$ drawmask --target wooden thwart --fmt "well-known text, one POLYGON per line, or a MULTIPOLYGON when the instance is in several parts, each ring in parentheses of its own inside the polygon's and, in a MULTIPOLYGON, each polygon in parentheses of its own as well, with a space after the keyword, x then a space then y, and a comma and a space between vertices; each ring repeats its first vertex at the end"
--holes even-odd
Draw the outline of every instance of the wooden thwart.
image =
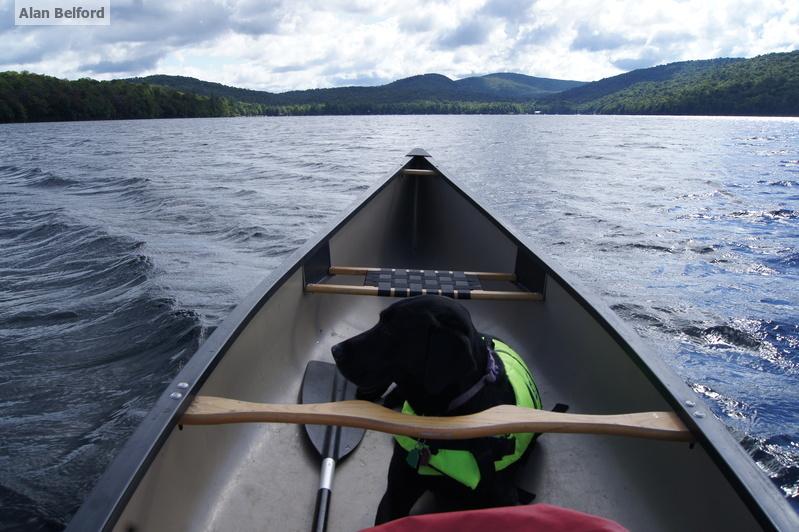
MULTIPOLYGON (((454 299, 502 300, 543 301, 543 295, 537 292, 517 291, 500 291, 472 290, 468 291, 468 297, 459 298, 458 290, 454 290, 454 299)), ((343 285, 310 283, 305 286, 306 292, 315 293, 360 295, 379 296, 379 290, 377 286, 343 285)), ((411 294, 410 289, 398 288, 390 288, 390 296, 406 296, 411 294)), ((422 289, 421 294, 426 295, 445 295, 442 290, 422 289)))
POLYGON ((616 435, 675 441, 694 441, 692 435, 674 412, 646 412, 615 415, 590 415, 553 412, 506 405, 497 406, 475 414, 449 417, 415 416, 400 413, 367 401, 352 400, 329 403, 305 404, 277 404, 255 403, 208 396, 197 396, 179 422, 184 425, 208 425, 253 422, 265 422, 334 425, 359 428, 423 439, 466 439, 514 433, 574 433, 616 435))
MULTIPOLYGON (((333 266, 329 268, 329 275, 365 275, 371 272, 379 272, 384 270, 384 268, 364 267, 333 266)), ((477 277, 482 280, 505 281, 516 281, 516 276, 514 273, 492 272, 480 272, 466 271, 464 275, 477 277)), ((397 268, 397 270, 406 270, 403 268, 397 268)), ((431 270, 434 271, 448 271, 446 270, 431 270)), ((419 271, 417 270, 408 270, 411 271, 419 271)))

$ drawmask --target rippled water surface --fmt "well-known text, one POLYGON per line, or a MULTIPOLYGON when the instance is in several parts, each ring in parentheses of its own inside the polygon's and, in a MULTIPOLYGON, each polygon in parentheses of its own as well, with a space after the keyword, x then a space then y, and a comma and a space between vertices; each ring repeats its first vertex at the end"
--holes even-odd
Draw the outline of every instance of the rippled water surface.
POLYGON ((377 179, 397 167, 411 147, 425 146, 448 174, 498 211, 595 291, 661 353, 665 360, 703 397, 796 507, 799 495, 799 120, 570 116, 391 116, 212 119, 0 125, 0 506, 0 529, 60 529, 163 388, 208 334, 258 281, 377 179))

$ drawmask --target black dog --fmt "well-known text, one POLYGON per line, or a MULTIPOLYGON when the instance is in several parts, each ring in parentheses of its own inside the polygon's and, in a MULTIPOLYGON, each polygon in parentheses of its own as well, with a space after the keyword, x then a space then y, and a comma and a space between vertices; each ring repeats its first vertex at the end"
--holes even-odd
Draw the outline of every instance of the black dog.
MULTIPOLYGON (((368 331, 334 346, 332 351, 340 372, 359 387, 360 396, 378 397, 393 382, 406 403, 405 412, 411 408, 415 414, 433 416, 470 414, 500 404, 516 404, 518 397, 505 369, 509 359, 496 353, 493 340, 477 332, 466 309, 452 299, 439 296, 420 296, 401 300, 382 311, 378 324, 368 331)), ((460 509, 519 504, 514 476, 529 448, 511 464, 498 471, 494 463, 513 452, 516 445, 513 438, 493 437, 459 441, 439 441, 417 442, 411 439, 397 440, 389 469, 387 490, 378 508, 376 524, 408 515, 414 504, 425 491, 431 490, 440 502, 455 501, 460 509), (479 470, 477 486, 466 486, 463 480, 454 480, 446 470, 444 475, 427 468, 432 456, 450 456, 451 450, 471 452, 479 470), (423 470, 434 474, 420 474, 423 470)), ((538 393, 524 364, 520 360, 513 371, 527 374, 536 407, 541 408, 538 393)), ((516 364, 516 354, 509 364, 516 364)))

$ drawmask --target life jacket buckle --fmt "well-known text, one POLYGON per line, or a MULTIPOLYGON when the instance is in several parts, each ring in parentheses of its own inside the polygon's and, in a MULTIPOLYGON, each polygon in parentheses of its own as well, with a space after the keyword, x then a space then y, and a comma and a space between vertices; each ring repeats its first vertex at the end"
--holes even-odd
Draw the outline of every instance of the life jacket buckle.
POLYGON ((421 467, 429 465, 431 456, 431 450, 425 443, 420 441, 414 448, 409 451, 406 457, 406 461, 411 468, 417 470, 421 467))

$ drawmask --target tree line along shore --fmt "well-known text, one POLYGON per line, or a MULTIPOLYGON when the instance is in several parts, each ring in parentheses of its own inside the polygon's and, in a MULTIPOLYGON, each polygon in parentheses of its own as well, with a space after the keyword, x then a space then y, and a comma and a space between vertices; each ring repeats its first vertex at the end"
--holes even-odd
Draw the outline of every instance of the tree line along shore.
POLYGON ((381 114, 505 114, 546 113, 799 116, 799 51, 741 59, 729 58, 673 63, 634 71, 590 83, 542 78, 509 73, 494 74, 455 81, 437 74, 415 76, 377 87, 344 87, 275 93, 235 88, 191 78, 164 75, 108 81, 98 81, 86 78, 72 81, 26 72, 0 72, 0 122, 23 122, 249 116, 381 114))

